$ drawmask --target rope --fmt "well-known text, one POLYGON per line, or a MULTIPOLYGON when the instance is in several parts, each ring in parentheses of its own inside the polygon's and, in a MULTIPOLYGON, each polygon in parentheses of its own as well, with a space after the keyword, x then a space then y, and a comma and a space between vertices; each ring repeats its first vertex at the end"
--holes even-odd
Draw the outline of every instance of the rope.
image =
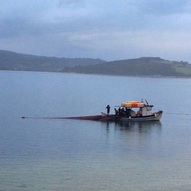
POLYGON ((165 114, 174 115, 182 115, 184 116, 189 115, 187 116, 191 115, 191 113, 173 113, 165 112, 165 114))

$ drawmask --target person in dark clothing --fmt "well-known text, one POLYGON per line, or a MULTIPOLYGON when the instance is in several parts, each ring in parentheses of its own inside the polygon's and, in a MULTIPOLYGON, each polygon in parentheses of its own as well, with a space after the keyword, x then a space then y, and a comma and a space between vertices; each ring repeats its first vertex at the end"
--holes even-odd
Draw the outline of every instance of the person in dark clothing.
POLYGON ((121 115, 121 107, 119 107, 118 112, 119 115, 121 115))
POLYGON ((108 105, 106 106, 107 112, 108 116, 110 112, 110 106, 108 105))
POLYGON ((115 111, 115 115, 119 115, 119 109, 118 111, 115 107, 114 109, 115 111))

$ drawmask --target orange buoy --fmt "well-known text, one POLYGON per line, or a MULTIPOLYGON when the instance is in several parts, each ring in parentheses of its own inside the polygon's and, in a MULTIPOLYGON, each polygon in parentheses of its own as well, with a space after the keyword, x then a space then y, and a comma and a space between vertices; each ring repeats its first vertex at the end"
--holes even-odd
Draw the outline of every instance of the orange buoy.
POLYGON ((130 101, 122 103, 121 104, 122 107, 133 108, 137 108, 144 107, 144 103, 143 103, 136 101, 130 101))

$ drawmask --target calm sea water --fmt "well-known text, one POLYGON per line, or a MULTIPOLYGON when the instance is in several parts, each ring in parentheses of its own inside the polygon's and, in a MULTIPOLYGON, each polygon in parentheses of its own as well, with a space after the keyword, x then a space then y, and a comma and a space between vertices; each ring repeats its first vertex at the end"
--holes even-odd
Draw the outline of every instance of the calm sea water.
POLYGON ((181 190, 186 191, 191 190, 191 98, 191 79, 161 78, 142 78, 69 74, 51 73, 19 72, 10 72, 0 71, 0 87, 1 91, 0 98, 0 191, 34 191, 38 190, 50 191, 54 190, 77 191, 101 190, 106 191, 158 191, 181 190), (58 120, 42 119, 42 117, 53 117, 87 115, 98 114, 105 109, 106 105, 110 104, 111 108, 127 100, 140 100, 145 97, 153 105, 155 110, 163 109, 164 113, 161 122, 121 124, 72 120, 58 120), (21 119, 22 115, 31 118, 21 119))

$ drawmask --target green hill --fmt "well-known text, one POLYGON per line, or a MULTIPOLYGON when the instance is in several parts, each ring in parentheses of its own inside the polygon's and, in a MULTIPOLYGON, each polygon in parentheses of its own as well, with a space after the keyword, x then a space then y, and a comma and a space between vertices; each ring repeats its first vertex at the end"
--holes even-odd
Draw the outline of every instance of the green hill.
POLYGON ((158 57, 141 57, 143 58, 114 61, 100 64, 84 66, 78 66, 71 68, 67 68, 62 72, 74 72, 78 73, 97 74, 112 75, 133 76, 156 76, 167 77, 165 76, 174 77, 191 77, 191 65, 186 62, 182 62, 170 61, 162 59, 158 57))

